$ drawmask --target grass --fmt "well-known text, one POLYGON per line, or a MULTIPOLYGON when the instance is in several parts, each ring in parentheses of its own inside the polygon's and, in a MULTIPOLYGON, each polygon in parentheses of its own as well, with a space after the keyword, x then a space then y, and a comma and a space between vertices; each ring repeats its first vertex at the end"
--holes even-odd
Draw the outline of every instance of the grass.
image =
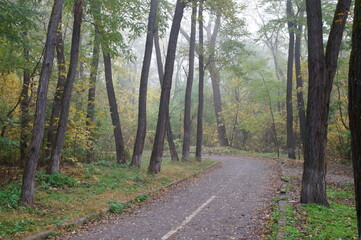
POLYGON ((277 216, 277 219, 271 219, 271 225, 269 228, 270 234, 268 239, 276 239, 277 231, 283 231, 286 240, 297 239, 313 239, 317 240, 330 239, 357 239, 357 224, 356 213, 353 202, 354 196, 352 185, 330 185, 327 193, 329 200, 330 206, 329 208, 314 204, 302 204, 289 202, 284 213, 286 217, 286 226, 281 228, 277 225, 277 221, 279 214, 279 209, 274 207, 273 211, 275 216, 277 216))
POLYGON ((21 183, 17 182, 0 189, 0 239, 20 239, 28 235, 34 234, 41 231, 52 229, 54 232, 61 231, 60 227, 63 223, 68 222, 108 207, 112 213, 119 213, 125 211, 129 211, 129 204, 124 204, 125 202, 130 201, 135 204, 145 201, 150 197, 148 193, 155 189, 166 185, 174 181, 182 179, 201 172, 208 168, 214 163, 213 160, 205 159, 200 163, 195 161, 191 161, 187 163, 181 162, 173 162, 168 159, 163 159, 162 168, 162 172, 157 175, 151 175, 147 174, 147 169, 148 163, 144 161, 142 169, 131 168, 111 162, 103 161, 92 164, 83 165, 80 167, 67 167, 64 174, 58 174, 51 176, 47 175, 40 171, 37 175, 35 200, 36 204, 36 208, 27 208, 18 204, 21 183))
MULTIPOLYGON (((236 155, 252 157, 260 157, 273 158, 277 158, 277 153, 275 152, 256 152, 241 150, 235 148, 229 147, 213 147, 209 148, 205 147, 204 148, 203 150, 208 154, 227 155, 236 155)), ((287 158, 287 154, 281 153, 280 154, 280 158, 287 158)))

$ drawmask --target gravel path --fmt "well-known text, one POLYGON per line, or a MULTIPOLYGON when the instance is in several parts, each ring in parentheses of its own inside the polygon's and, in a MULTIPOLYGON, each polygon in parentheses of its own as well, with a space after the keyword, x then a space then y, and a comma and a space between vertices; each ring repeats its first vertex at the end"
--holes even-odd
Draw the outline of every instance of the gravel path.
POLYGON ((279 178, 277 164, 271 160, 253 158, 229 156, 211 156, 221 162, 221 167, 192 181, 187 182, 171 190, 159 198, 150 200, 141 207, 130 214, 124 214, 111 220, 100 222, 66 238, 75 240, 82 239, 157 239, 202 239, 206 240, 213 239, 260 239, 256 232, 259 228, 262 212, 269 200, 275 196, 279 178))

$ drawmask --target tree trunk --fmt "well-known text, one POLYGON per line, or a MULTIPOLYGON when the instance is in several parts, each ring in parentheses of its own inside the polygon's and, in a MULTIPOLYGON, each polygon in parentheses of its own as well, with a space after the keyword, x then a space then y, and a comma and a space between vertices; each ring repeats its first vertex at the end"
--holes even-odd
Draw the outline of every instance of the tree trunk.
MULTIPOLYGON (((306 142, 306 120, 305 107, 303 93, 303 81, 301 67, 301 39, 303 28, 302 24, 300 23, 299 23, 297 32, 296 36, 295 51, 295 60, 296 76, 297 98, 297 103, 299 115, 300 131, 301 138, 303 149, 304 151, 304 147, 306 142)), ((300 10, 300 17, 303 17, 304 10, 300 10)))
POLYGON ((287 20, 289 36, 288 62, 287 65, 287 89, 286 98, 287 120, 287 148, 288 158, 296 159, 295 150, 295 144, 293 128, 293 104, 292 100, 293 80, 293 67, 294 51, 295 39, 294 41, 295 36, 293 28, 294 28, 294 15, 291 0, 287 0, 287 16, 288 20, 287 20))
POLYGON ((157 8, 158 4, 157 0, 151 0, 150 11, 148 21, 148 27, 143 64, 140 82, 139 92, 138 115, 138 122, 137 133, 133 151, 133 154, 130 166, 139 167, 141 166, 141 162, 145 139, 146 133, 146 113, 147 91, 149 72, 152 56, 154 33, 156 28, 156 24, 157 8))
POLYGON ((191 137, 191 98, 194 75, 195 48, 196 29, 197 13, 197 8, 196 3, 192 3, 193 5, 192 9, 191 24, 190 46, 189 51, 189 67, 188 72, 186 89, 185 96, 184 121, 184 135, 183 139, 182 158, 183 161, 189 161, 189 156, 191 137))
POLYGON ((302 181, 301 200, 302 203, 316 203, 328 206, 326 195, 326 184, 325 180, 326 174, 326 159, 325 152, 327 140, 327 133, 329 106, 333 80, 336 70, 339 51, 343 32, 350 6, 352 0, 339 0, 336 9, 326 49, 326 54, 324 54, 323 45, 322 19, 321 4, 320 0, 306 0, 308 28, 308 42, 309 82, 306 129, 307 137, 307 142, 305 146, 305 155, 304 168, 302 181))
POLYGON ((274 135, 274 139, 277 155, 278 159, 280 156, 280 148, 278 140, 276 128, 275 124, 274 111, 273 112, 271 97, 268 87, 264 78, 262 74, 261 76, 262 80, 264 85, 266 89, 268 99, 268 103, 271 115, 272 121, 272 128, 274 135))
POLYGON ((61 102, 60 116, 56 135, 55 140, 52 146, 52 151, 49 165, 47 171, 49 174, 53 174, 59 172, 60 168, 61 157, 61 153, 63 146, 69 115, 70 104, 72 91, 77 71, 81 30, 81 26, 83 11, 82 5, 84 0, 76 0, 74 7, 74 18, 72 40, 70 60, 69 68, 61 102))
POLYGON ((156 133, 152 152, 148 172, 156 174, 160 172, 164 143, 164 139, 166 123, 167 115, 169 115, 169 108, 170 92, 171 88, 175 57, 180 26, 183 15, 184 10, 186 3, 181 0, 177 0, 175 12, 173 20, 170 34, 164 75, 161 95, 156 133))
POLYGON ((220 25, 220 15, 218 15, 215 24, 213 33, 210 38, 210 41, 212 52, 209 57, 209 67, 208 69, 210 73, 212 85, 214 105, 216 119, 217 125, 217 129, 219 142, 221 146, 229 146, 228 139, 227 140, 226 130, 222 113, 222 107, 220 87, 220 75, 219 70, 216 65, 215 58, 216 38, 217 38, 220 25))
POLYGON ((59 117, 60 116, 61 102, 66 81, 66 63, 64 53, 64 43, 62 35, 61 19, 58 27, 57 38, 56 48, 58 68, 58 80, 56 88, 55 96, 54 97, 52 111, 50 119, 47 141, 46 157, 50 157, 53 145, 55 140, 58 123, 59 117))
MULTIPOLYGON (((168 143, 171 156, 172 161, 179 161, 178 153, 177 152, 171 127, 170 118, 169 113, 166 120, 166 131, 168 143)), ((154 44, 156 52, 156 56, 158 69, 158 73, 160 82, 160 86, 162 87, 163 81, 164 72, 163 70, 163 66, 161 54, 158 31, 156 31, 154 35, 154 44)))
POLYGON ((349 113, 351 136, 352 158, 353 162, 354 174, 354 179, 355 191, 358 226, 358 239, 361 239, 361 126, 360 122, 361 116, 361 24, 360 26, 361 18, 361 1, 357 0, 355 3, 354 14, 353 30, 352 37, 352 46, 349 69, 349 113))
MULTIPOLYGON (((28 129, 30 121, 29 116, 29 107, 30 103, 29 92, 29 87, 31 78, 30 73, 28 68, 25 68, 23 74, 23 81, 21 94, 20 98, 21 118, 20 144, 20 166, 24 166, 27 155, 28 140, 29 136, 28 129)), ((26 43, 23 50, 25 60, 28 64, 29 60, 29 48, 26 43)), ((26 31, 23 35, 27 38, 28 34, 26 31)))
POLYGON ((125 164, 126 162, 125 156, 124 143, 121 128, 117 104, 115 94, 112 77, 111 62, 111 58, 109 53, 105 52, 104 47, 103 45, 103 53, 105 73, 105 78, 108 98, 109 102, 110 110, 111 117, 114 130, 114 134, 116 149, 116 160, 118 164, 125 164))
POLYGON ((39 85, 37 93, 37 98, 35 114, 35 118, 31 141, 29 145, 28 157, 25 166, 22 183, 22 187, 20 201, 30 206, 32 206, 34 202, 34 193, 35 177, 39 154, 40 149, 44 133, 45 123, 46 103, 49 81, 52 71, 55 49, 57 28, 62 12, 63 0, 55 0, 49 22, 46 42, 45 45, 45 50, 42 67, 39 79, 39 85))
POLYGON ((87 156, 88 162, 93 162, 95 159, 94 151, 95 145, 94 137, 95 115, 95 105, 96 89, 96 85, 98 73, 99 62, 100 48, 99 29, 99 25, 98 17, 101 12, 100 5, 98 1, 91 1, 90 7, 91 7, 93 14, 94 24, 95 22, 94 29, 94 40, 93 51, 90 70, 89 88, 88 93, 87 117, 86 123, 87 129, 89 132, 89 136, 90 146, 87 152, 87 156))
POLYGON ((202 151, 203 129, 203 112, 204 90, 204 56, 203 23, 203 0, 200 1, 199 12, 198 20, 199 22, 199 45, 200 49, 199 58, 199 77, 198 98, 198 102, 197 123, 197 135, 196 148, 196 152, 195 156, 197 161, 201 161, 202 157, 202 151))

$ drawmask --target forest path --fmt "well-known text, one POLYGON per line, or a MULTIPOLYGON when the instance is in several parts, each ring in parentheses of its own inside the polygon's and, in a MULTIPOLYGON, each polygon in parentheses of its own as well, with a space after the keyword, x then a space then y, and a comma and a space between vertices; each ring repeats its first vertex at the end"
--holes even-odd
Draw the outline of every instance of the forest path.
POLYGON ((267 159, 232 156, 211 156, 211 158, 221 162, 221 166, 213 171, 191 181, 186 182, 168 191, 159 198, 151 199, 131 213, 122 215, 87 227, 79 233, 69 236, 65 239, 133 239, 137 240, 144 239, 202 239, 206 240, 213 239, 259 239, 260 219, 267 204, 276 194, 276 189, 279 185, 279 174, 277 162, 267 159))

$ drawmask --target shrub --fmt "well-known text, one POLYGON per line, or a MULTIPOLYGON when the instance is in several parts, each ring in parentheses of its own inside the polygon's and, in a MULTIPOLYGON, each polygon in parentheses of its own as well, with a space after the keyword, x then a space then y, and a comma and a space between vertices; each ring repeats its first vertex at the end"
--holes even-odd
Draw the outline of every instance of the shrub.
POLYGON ((47 189, 51 186, 52 187, 60 188, 69 187, 73 187, 76 185, 76 181, 70 177, 66 175, 60 173, 50 174, 52 175, 46 174, 45 173, 41 171, 39 172, 38 172, 36 181, 40 184, 43 189, 47 189))
POLYGON ((120 213, 126 211, 124 210, 130 207, 130 204, 126 204, 121 202, 114 201, 110 201, 108 202, 109 206, 109 212, 114 213, 120 213))
POLYGON ((4 189, 0 189, 0 208, 15 208, 19 207, 18 200, 19 200, 21 191, 20 184, 9 184, 11 185, 7 185, 4 189))

